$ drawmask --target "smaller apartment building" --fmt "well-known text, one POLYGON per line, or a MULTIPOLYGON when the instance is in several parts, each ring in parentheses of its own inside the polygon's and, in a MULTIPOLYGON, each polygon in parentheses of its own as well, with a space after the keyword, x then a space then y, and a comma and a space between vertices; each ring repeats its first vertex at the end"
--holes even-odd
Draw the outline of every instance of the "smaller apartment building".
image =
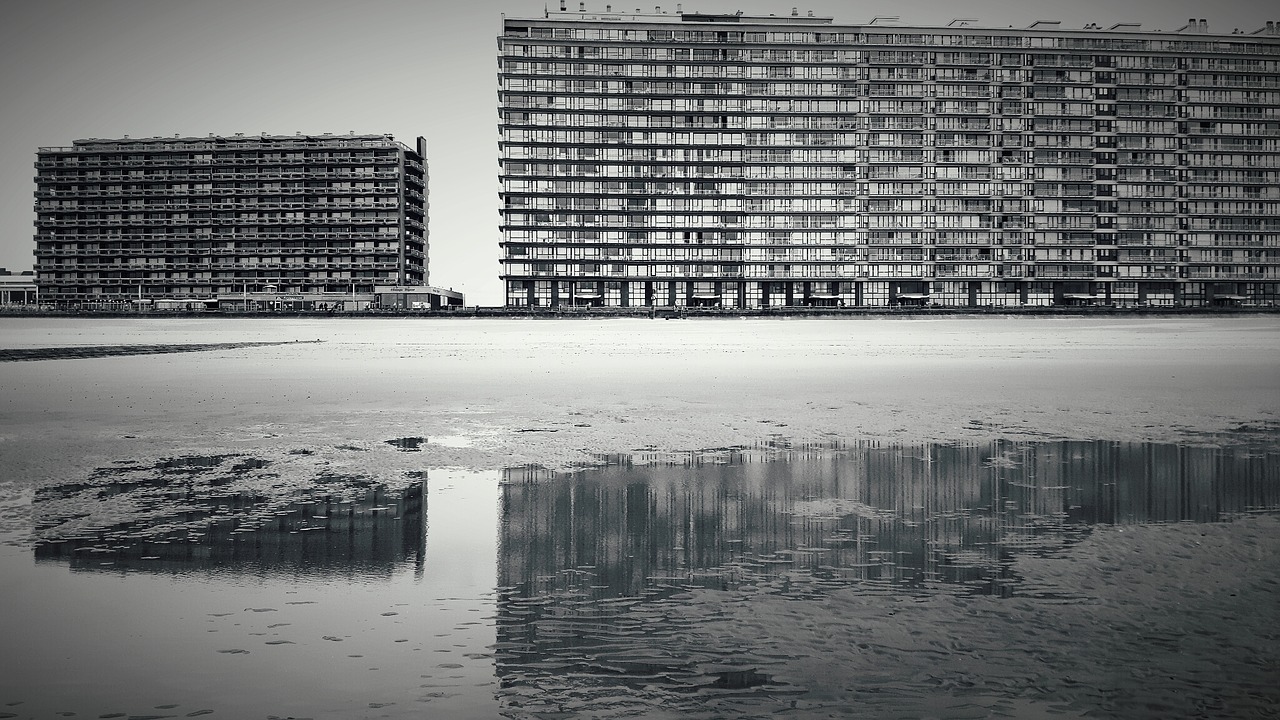
POLYGON ((40 147, 36 164, 36 278, 43 302, 112 304, 143 300, 215 300, 218 296, 251 293, 372 293, 375 285, 421 285, 427 283, 427 173, 423 138, 412 149, 388 135, 254 136, 80 140, 67 147, 40 147))

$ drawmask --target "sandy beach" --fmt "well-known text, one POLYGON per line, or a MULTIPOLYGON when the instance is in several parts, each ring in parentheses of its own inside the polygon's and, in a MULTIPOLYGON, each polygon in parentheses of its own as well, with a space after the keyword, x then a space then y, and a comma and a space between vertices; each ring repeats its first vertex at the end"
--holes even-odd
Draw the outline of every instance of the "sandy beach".
POLYGON ((1020 437, 1211 442, 1280 433, 1280 317, 1192 319, 1028 318, 809 320, 368 320, 364 321, 3 319, 0 342, 5 349, 142 344, 287 342, 276 346, 215 349, 204 352, 0 364, 0 431, 7 479, 20 484, 43 482, 127 456, 365 444, 400 437, 428 437, 415 461, 429 467, 497 468, 528 463, 567 468, 609 453, 675 453, 780 440, 796 443, 875 438, 898 442, 1020 437))

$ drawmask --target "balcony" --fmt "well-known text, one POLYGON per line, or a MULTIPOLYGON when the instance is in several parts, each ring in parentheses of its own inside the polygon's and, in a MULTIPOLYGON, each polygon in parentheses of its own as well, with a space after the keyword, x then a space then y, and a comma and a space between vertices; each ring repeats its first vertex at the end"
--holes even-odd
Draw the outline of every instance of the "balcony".
POLYGON ((1192 279, 1233 280, 1280 280, 1280 269, 1272 268, 1270 272, 1253 272, 1228 270, 1224 271, 1211 268, 1191 267, 1188 271, 1188 277, 1192 279))
POLYGON ((935 268, 935 277, 987 278, 999 276, 999 266, 974 267, 970 266, 963 268, 951 267, 944 265, 937 265, 935 268))
POLYGON ((1049 268, 1042 266, 1038 266, 1034 268, 1034 276, 1038 278, 1049 279, 1089 279, 1099 276, 1099 272, 1090 264, 1089 266, 1077 268, 1049 268))

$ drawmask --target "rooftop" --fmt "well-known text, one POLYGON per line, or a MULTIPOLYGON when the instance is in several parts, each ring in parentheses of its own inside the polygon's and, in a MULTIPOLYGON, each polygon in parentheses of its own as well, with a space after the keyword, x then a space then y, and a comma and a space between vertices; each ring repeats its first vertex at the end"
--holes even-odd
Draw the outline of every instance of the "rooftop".
POLYGON ((292 135, 248 135, 240 133, 230 136, 183 137, 176 135, 172 137, 114 138, 93 138, 74 140, 71 146, 56 146, 40 147, 39 152, 82 152, 162 150, 225 149, 229 147, 245 147, 268 146, 275 148, 383 147, 394 146, 412 151, 409 147, 398 141, 391 134, 352 134, 338 135, 327 133, 319 135, 306 135, 299 133, 292 135))
MULTIPOLYGON (((747 15, 740 11, 733 13, 703 13, 696 11, 685 12, 681 2, 671 6, 654 5, 651 13, 645 8, 635 8, 634 12, 619 5, 605 4, 602 8, 588 9, 586 2, 577 2, 577 11, 572 10, 570 0, 559 0, 559 10, 547 10, 542 18, 527 18, 533 20, 584 21, 646 23, 733 23, 759 25, 832 25, 835 18, 828 16, 815 16, 812 10, 801 11, 799 7, 792 7, 790 15, 747 15)), ((1024 29, 1042 31, 1095 31, 1133 33, 1169 33, 1232 36, 1248 35, 1257 36, 1280 37, 1280 20, 1268 21, 1257 29, 1248 31, 1237 28, 1229 32, 1210 32, 1206 19, 1189 18, 1182 26, 1166 30, 1154 28, 1144 30, 1141 23, 1123 22, 1104 27, 1096 23, 1089 23, 1081 28, 1064 28, 1059 20, 1039 20, 1024 29)), ((943 25, 903 23, 899 16, 877 16, 863 23, 841 23, 842 26, 865 27, 865 26, 932 29, 947 28, 995 29, 1008 30, 1013 26, 983 25, 980 20, 971 18, 955 18, 943 25)))

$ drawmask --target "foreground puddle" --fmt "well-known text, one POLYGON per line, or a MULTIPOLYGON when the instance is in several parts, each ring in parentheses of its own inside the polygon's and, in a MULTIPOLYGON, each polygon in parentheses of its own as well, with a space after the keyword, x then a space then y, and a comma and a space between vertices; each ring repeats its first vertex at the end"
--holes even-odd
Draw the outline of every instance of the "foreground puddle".
MULTIPOLYGON (((1280 466, 1276 451, 1131 443, 995 441, 987 444, 724 449, 679 459, 604 458, 602 466, 566 474, 520 467, 500 473, 358 471, 358 459, 339 473, 325 454, 296 451, 269 457, 217 455, 117 464, 78 482, 40 489, 32 502, 36 563, 2 555, 13 612, 0 619, 0 632, 28 650, 27 664, 0 680, 0 707, 31 713, 152 713, 161 703, 214 716, 401 717, 769 717, 773 715, 903 717, 1249 715, 1280 702, 1267 668, 1280 661, 1273 638, 1280 466), (85 618, 81 633, 62 632, 68 618, 85 618)), ((334 446, 347 458, 411 459, 423 438, 401 438, 369 449, 334 446)))

